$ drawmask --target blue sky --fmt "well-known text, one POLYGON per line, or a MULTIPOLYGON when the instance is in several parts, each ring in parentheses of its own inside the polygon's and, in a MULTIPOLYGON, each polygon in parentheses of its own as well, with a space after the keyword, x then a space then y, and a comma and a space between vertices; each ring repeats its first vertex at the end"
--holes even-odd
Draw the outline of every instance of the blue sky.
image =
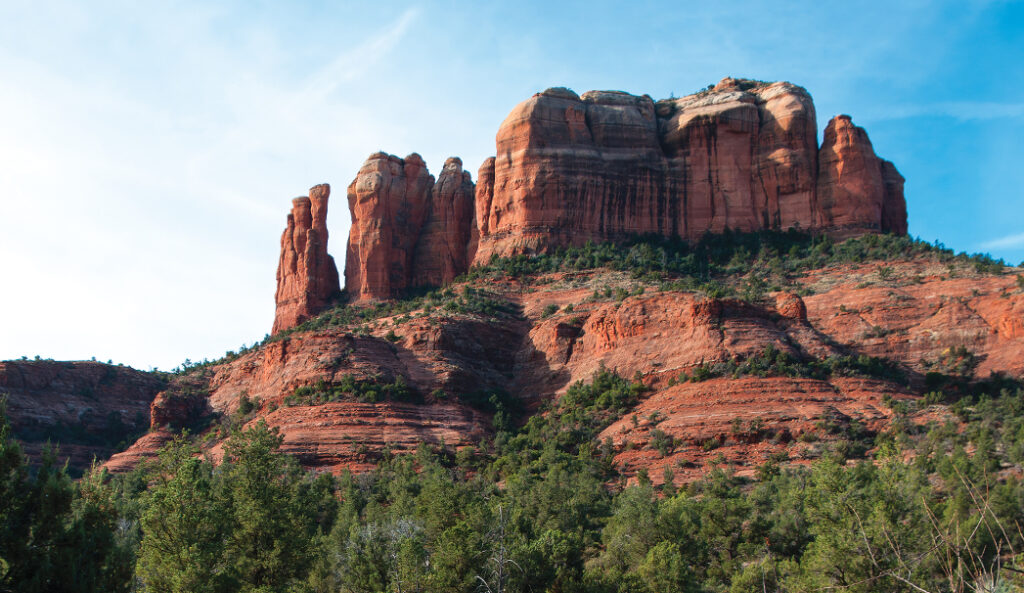
POLYGON ((171 368, 187 357, 200 360, 261 339, 271 326, 278 242, 291 199, 319 181, 333 184, 330 251, 342 262, 349 221, 343 192, 364 158, 374 151, 422 154, 435 174, 447 156, 460 155, 472 173, 494 150, 494 133, 512 106, 549 86, 623 90, 659 98, 690 93, 727 76, 791 81, 806 87, 816 99, 820 129, 834 113, 847 113, 868 131, 878 154, 894 162, 905 177, 911 234, 961 250, 987 252, 1019 264, 1024 252, 1024 1, 899 2, 420 2, 416 3, 270 2, 58 2, 5 0, 0 5, 0 256, 4 264, 0 294, 0 359, 39 355, 59 359, 109 359, 142 368, 171 368))

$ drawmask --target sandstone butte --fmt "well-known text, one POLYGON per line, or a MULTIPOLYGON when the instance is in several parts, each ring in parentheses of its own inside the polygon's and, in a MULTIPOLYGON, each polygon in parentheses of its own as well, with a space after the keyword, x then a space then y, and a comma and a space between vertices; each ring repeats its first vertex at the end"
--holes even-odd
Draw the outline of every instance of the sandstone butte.
MULTIPOLYGON (((648 233, 694 240, 711 231, 800 228, 841 238, 869 232, 907 233, 907 220, 902 178, 891 163, 877 157, 866 133, 843 114, 830 120, 818 146, 816 113, 810 96, 804 88, 785 82, 768 83, 727 78, 708 90, 678 99, 660 100, 614 91, 591 91, 580 96, 565 88, 548 89, 517 105, 502 123, 496 135, 496 155, 481 165, 476 186, 458 158, 448 159, 436 180, 418 153, 402 158, 378 152, 367 159, 346 191, 352 223, 346 251, 345 291, 354 301, 391 299, 412 288, 445 285, 474 265, 498 256, 545 251, 557 247, 618 240, 648 233)), ((311 192, 312 223, 307 202, 296 199, 283 240, 274 331, 289 328, 325 308, 339 289, 332 261, 326 252, 326 230, 322 218, 327 208, 327 192, 311 192)))
MULTIPOLYGON (((724 460, 746 475, 772 455, 784 451, 795 464, 811 458, 829 436, 822 423, 882 430, 895 415, 886 398, 915 399, 924 391, 926 372, 961 347, 974 353, 978 378, 994 372, 1024 375, 1024 295, 1011 273, 986 273, 931 257, 835 266, 806 272, 789 288, 753 303, 657 288, 610 270, 561 272, 528 279, 486 278, 451 285, 452 294, 479 291, 506 305, 503 312, 484 314, 433 307, 332 325, 296 326, 330 305, 340 287, 326 247, 327 186, 295 201, 282 242, 274 337, 246 353, 174 378, 149 400, 150 431, 104 465, 122 472, 151 457, 181 429, 233 417, 245 425, 263 421, 282 431, 284 451, 295 454, 306 468, 333 471, 370 469, 385 447, 400 454, 428 442, 457 448, 477 444, 492 431, 489 416, 464 402, 462 395, 502 389, 532 410, 603 368, 641 379, 650 389, 638 406, 602 433, 627 473, 644 467, 657 484, 663 467, 673 467, 678 481, 691 479, 724 460), (747 376, 678 383, 676 377, 703 364, 749 356, 769 346, 805 359, 840 354, 884 356, 905 371, 906 380, 835 376, 825 379, 747 376), (294 398, 297 389, 354 378, 382 383, 402 379, 419 400, 367 402, 348 397, 322 404, 294 398), (681 445, 663 456, 652 444, 655 427, 681 445), (243 396, 256 404, 248 415, 238 413, 243 396), (593 297, 620 288, 623 298, 593 297)), ((726 79, 710 90, 665 102, 614 92, 575 94, 565 89, 548 89, 517 106, 498 130, 496 156, 482 164, 475 186, 459 159, 448 159, 436 180, 418 155, 401 158, 377 152, 366 161, 346 192, 353 221, 346 254, 345 289, 353 303, 391 298, 414 286, 447 284, 469 267, 498 255, 531 253, 588 241, 614 240, 643 232, 694 239, 709 231, 795 227, 840 238, 867 233, 906 233, 903 179, 891 164, 876 157, 866 134, 845 116, 832 118, 818 147, 814 108, 807 93, 795 85, 726 79)), ((913 421, 949 417, 943 405, 918 411, 913 421)), ((223 443, 211 428, 206 451, 217 459, 223 443)))
POLYGON ((458 158, 448 160, 436 181, 418 154, 402 159, 381 153, 370 156, 347 189, 352 222, 345 262, 345 291, 356 300, 391 298, 410 288, 445 285, 474 265, 496 256, 541 252, 557 247, 620 240, 645 233, 694 240, 711 231, 798 227, 843 238, 870 232, 906 233, 906 205, 903 199, 903 179, 891 163, 876 157, 865 132, 844 115, 829 121, 819 147, 814 103, 805 89, 787 82, 767 83, 727 78, 714 87, 686 97, 661 100, 614 91, 592 91, 579 95, 565 88, 551 88, 519 103, 497 131, 496 157, 487 159, 479 169, 476 186, 458 158))

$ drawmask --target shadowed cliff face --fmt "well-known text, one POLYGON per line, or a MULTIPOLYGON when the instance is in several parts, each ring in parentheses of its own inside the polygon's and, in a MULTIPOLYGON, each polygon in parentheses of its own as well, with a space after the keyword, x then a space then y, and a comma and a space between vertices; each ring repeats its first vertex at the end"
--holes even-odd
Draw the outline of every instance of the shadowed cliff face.
POLYGON ((496 136, 496 154, 480 167, 475 188, 458 159, 449 159, 436 183, 417 154, 403 159, 381 153, 370 156, 348 190, 352 221, 346 263, 346 289, 355 300, 391 298, 412 287, 442 285, 490 257, 542 251, 555 247, 621 240, 640 233, 696 239, 711 231, 801 228, 846 237, 869 232, 907 233, 903 180, 892 164, 877 157, 865 132, 844 115, 830 120, 820 149, 817 143, 816 113, 809 93, 787 82, 767 83, 726 78, 713 88, 687 97, 660 101, 616 91, 591 91, 580 96, 565 88, 547 89, 515 107, 502 124, 496 136))
POLYGON ((38 461, 45 446, 49 443, 59 448, 58 461, 68 460, 70 468, 77 473, 88 468, 95 457, 102 460, 134 441, 149 426, 150 404, 164 385, 164 380, 152 373, 93 362, 23 361, 0 361, 0 398, 7 397, 7 413, 15 437, 21 441, 27 453, 34 461, 38 461))

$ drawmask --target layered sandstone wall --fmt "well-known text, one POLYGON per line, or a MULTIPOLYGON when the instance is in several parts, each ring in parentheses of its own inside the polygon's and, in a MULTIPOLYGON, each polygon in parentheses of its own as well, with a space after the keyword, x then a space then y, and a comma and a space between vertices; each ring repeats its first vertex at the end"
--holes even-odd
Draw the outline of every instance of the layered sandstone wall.
POLYGON ((58 447, 58 461, 68 460, 69 466, 76 473, 88 469, 94 458, 103 459, 132 442, 149 424, 150 403, 165 384, 159 375, 129 368, 93 362, 33 361, 17 361, 0 361, 0 400, 6 399, 6 414, 14 433, 33 462, 39 462, 45 449, 51 445, 58 447))
POLYGON ((476 260, 591 241, 615 240, 646 233, 696 239, 710 231, 803 228, 845 236, 867 232, 907 232, 901 178, 892 165, 876 156, 865 132, 844 115, 830 121, 820 151, 816 139, 816 115, 811 96, 802 88, 785 82, 767 83, 726 78, 710 90, 682 98, 659 101, 618 92, 589 92, 579 96, 567 89, 549 89, 516 106, 498 131, 492 186, 477 191, 477 221, 481 232, 476 260))

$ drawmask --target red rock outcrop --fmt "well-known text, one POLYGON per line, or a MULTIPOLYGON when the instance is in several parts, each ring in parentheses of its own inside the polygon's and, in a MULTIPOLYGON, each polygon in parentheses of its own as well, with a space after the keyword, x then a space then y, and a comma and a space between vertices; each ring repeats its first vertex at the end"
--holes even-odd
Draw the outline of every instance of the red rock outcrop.
POLYGON ((414 250, 427 215, 429 198, 434 181, 421 157, 414 153, 403 159, 379 151, 367 159, 348 188, 348 203, 352 221, 348 242, 345 271, 345 287, 351 298, 358 300, 390 298, 411 285, 414 250))
POLYGON ((713 88, 684 98, 658 101, 619 92, 589 92, 579 96, 565 88, 547 89, 515 107, 497 133, 497 158, 481 167, 476 213, 480 235, 475 261, 486 261, 493 254, 505 255, 591 241, 618 240, 632 235, 649 233, 695 239, 710 231, 798 228, 834 232, 842 237, 860 232, 907 231, 901 178, 892 165, 876 158, 864 131, 840 116, 829 125, 820 153, 816 141, 816 116, 812 100, 803 88, 784 82, 768 83, 726 78, 713 88))
POLYGON ((522 323, 492 323, 462 316, 434 324, 419 318, 395 328, 400 340, 392 344, 380 329, 374 337, 324 331, 300 333, 270 343, 227 364, 217 366, 206 374, 179 376, 153 401, 151 432, 104 464, 110 471, 126 471, 157 454, 176 429, 200 419, 203 414, 229 415, 237 410, 242 395, 256 404, 257 417, 282 430, 285 451, 296 454, 306 467, 339 471, 343 469, 366 470, 386 445, 396 452, 410 452, 423 442, 459 447, 478 443, 487 433, 488 417, 455 399, 454 395, 499 389, 507 385, 523 330, 522 323), (298 387, 339 381, 347 376, 389 382, 400 376, 420 399, 432 398, 428 403, 339 401, 310 406, 288 400, 298 387), (450 401, 437 400, 437 393, 454 394, 450 401))
POLYGON ((906 234, 908 230, 907 211, 904 193, 904 184, 905 180, 890 161, 881 160, 882 178, 885 189, 885 196, 883 203, 881 227, 884 232, 890 232, 896 234, 906 234))
MULTIPOLYGON (((953 348, 966 348, 976 360, 975 377, 983 378, 993 371, 1024 377, 1024 297, 1013 274, 977 275, 970 266, 923 258, 919 261, 886 261, 884 276, 877 263, 831 267, 809 272, 794 289, 757 304, 656 289, 617 300, 593 297, 596 288, 631 286, 636 281, 611 270, 547 275, 522 284, 512 280, 477 280, 474 287, 522 312, 494 317, 454 313, 439 307, 375 321, 356 334, 357 326, 297 333, 268 343, 198 377, 179 377, 155 400, 152 412, 172 427, 194 417, 196 406, 166 405, 183 401, 174 394, 198 394, 208 413, 233 414, 243 394, 256 404, 254 416, 282 429, 286 449, 311 468, 367 470, 384 447, 407 452, 424 442, 458 447, 477 443, 489 429, 489 418, 460 401, 463 396, 500 389, 524 401, 528 410, 563 393, 574 381, 587 381, 602 366, 627 377, 639 376, 652 389, 635 408, 601 435, 612 439, 617 462, 632 471, 645 467, 657 483, 664 467, 671 467, 680 481, 705 473, 720 453, 744 475, 774 454, 787 451, 796 463, 820 454, 821 440, 832 438, 818 427, 820 421, 843 424, 856 421, 871 430, 884 429, 892 415, 884 397, 912 398, 924 391, 925 377, 953 348), (823 359, 833 355, 864 354, 891 359, 905 371, 906 381, 832 375, 826 379, 779 377, 722 377, 698 383, 676 383, 697 366, 752 356, 769 346, 799 358, 823 359), (400 376, 419 397, 419 403, 339 401, 312 405, 288 400, 298 387, 339 381, 347 376, 388 381, 400 376), (665 457, 650 444, 655 426, 681 442, 665 457), (810 439, 794 440, 805 431, 815 433, 810 439)), ((172 433, 159 426, 126 451, 111 458, 106 467, 120 472, 154 455, 172 433)))
POLYGON ((308 197, 295 198, 281 240, 281 251, 277 273, 276 310, 272 333, 293 327, 325 309, 340 292, 339 277, 334 260, 327 252, 328 234, 326 223, 330 185, 321 184, 310 188, 308 197))
POLYGON ((784 292, 780 292, 775 297, 775 305, 776 309, 781 316, 794 320, 807 321, 807 311, 806 306, 802 299, 796 294, 784 292))
POLYGON ((461 159, 449 158, 436 182, 420 156, 413 154, 403 159, 382 152, 369 156, 347 191, 352 221, 345 268, 346 290, 354 300, 385 299, 400 295, 406 289, 424 286, 441 286, 468 270, 476 235, 473 209, 475 189, 469 173, 463 171, 461 159))
POLYGON ((426 221, 421 231, 415 250, 412 271, 412 286, 440 286, 447 284, 466 271, 473 256, 470 245, 476 241, 471 237, 476 231, 474 207, 474 187, 470 173, 463 171, 461 159, 453 157, 448 159, 431 191, 426 221))
POLYGON ((830 121, 820 148, 817 143, 816 111, 805 89, 785 82, 768 83, 727 78, 714 87, 683 98, 658 101, 617 91, 590 91, 581 96, 566 88, 550 88, 517 105, 503 122, 496 136, 496 154, 481 165, 476 188, 458 158, 448 160, 436 184, 418 154, 401 159, 380 152, 369 157, 348 189, 352 219, 346 263, 346 289, 355 300, 392 298, 413 287, 442 285, 492 256, 542 251, 552 247, 621 240, 637 235, 652 234, 696 240, 711 231, 797 228, 844 237, 866 232, 907 232, 903 179, 891 163, 877 158, 865 132, 844 115, 830 121))
POLYGON ((840 377, 827 381, 811 379, 775 377, 744 377, 739 379, 716 379, 695 383, 682 383, 659 390, 643 401, 628 415, 612 424, 599 435, 599 440, 610 439, 616 451, 616 463, 633 471, 644 467, 655 484, 662 484, 665 469, 672 469, 677 483, 698 479, 719 462, 732 465, 737 475, 752 477, 758 466, 768 461, 773 454, 784 453, 792 463, 807 463, 820 454, 822 444, 816 441, 829 437, 819 426, 822 421, 848 426, 853 419, 870 430, 883 430, 893 416, 892 410, 883 403, 887 397, 909 399, 909 393, 898 385, 878 380, 840 377), (659 452, 652 442, 655 428, 679 444, 659 452), (814 435, 810 442, 795 442, 803 434, 814 435))
POLYGON ((842 237, 870 232, 885 231, 903 234, 907 231, 906 209, 903 193, 903 179, 892 164, 877 157, 864 129, 854 125, 848 115, 839 115, 832 119, 825 128, 823 142, 819 153, 818 198, 821 210, 821 225, 837 236, 842 237))
POLYGON ((0 396, 7 396, 7 414, 15 436, 21 441, 29 457, 37 461, 47 441, 59 447, 60 461, 67 459, 72 470, 78 472, 88 468, 94 458, 104 459, 136 438, 149 425, 149 405, 165 383, 157 375, 129 368, 92 362, 24 361, 0 361, 0 396))

